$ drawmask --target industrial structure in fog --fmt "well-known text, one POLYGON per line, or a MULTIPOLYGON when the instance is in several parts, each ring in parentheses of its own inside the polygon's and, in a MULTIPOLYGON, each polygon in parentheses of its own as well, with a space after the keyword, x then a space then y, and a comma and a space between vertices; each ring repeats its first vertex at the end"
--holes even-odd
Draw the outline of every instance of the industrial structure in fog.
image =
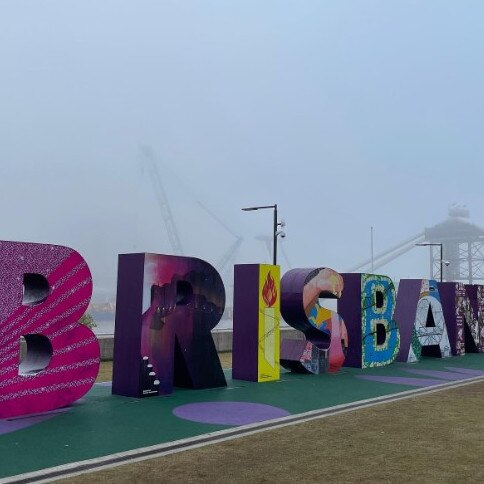
MULTIPOLYGON (((346 272, 372 272, 384 266, 405 254, 419 244, 429 245, 430 252, 429 275, 430 279, 466 282, 470 284, 480 281, 484 281, 484 230, 469 221, 469 210, 463 206, 454 205, 449 208, 448 218, 442 222, 421 232, 350 268, 346 272)), ((146 147, 142 151, 142 160, 152 184, 173 253, 177 255, 183 255, 183 249, 176 225, 157 165, 155 157, 151 149, 146 147)), ((223 255, 216 265, 223 278, 227 283, 230 293, 233 279, 233 263, 243 241, 242 237, 234 232, 217 216, 200 202, 197 203, 225 230, 233 236, 234 242, 223 255)), ((268 237, 262 236, 258 238, 266 243, 269 250, 270 241, 268 237)), ((287 255, 283 252, 286 262, 290 265, 287 255)))
MULTIPOLYGON (((484 229, 470 222, 468 209, 461 206, 452 206, 449 210, 447 219, 440 223, 429 228, 348 269, 343 272, 366 272, 371 273, 383 267, 412 250, 418 244, 430 245, 429 278, 438 280, 463 282, 472 284, 484 281, 484 229), (443 273, 441 279, 441 267, 443 273)), ((183 244, 178 232, 176 223, 158 166, 159 161, 149 147, 142 147, 141 152, 141 162, 151 184, 173 255, 184 255, 183 244)), ((226 287, 227 303, 223 317, 218 329, 230 329, 232 322, 233 266, 244 239, 199 200, 195 202, 216 222, 220 229, 229 234, 232 238, 225 251, 214 265, 221 275, 226 287)), ((110 334, 114 331, 114 322, 115 302, 105 302, 98 304, 91 304, 90 310, 99 324, 98 332, 110 334)), ((264 235, 255 238, 265 244, 270 255, 273 240, 270 236, 264 235)), ((282 244, 281 251, 287 267, 291 269, 291 264, 282 244)))
POLYGON ((484 230, 469 221, 469 211, 466 207, 458 206, 453 206, 449 209, 448 218, 442 222, 415 235, 361 263, 350 268, 347 272, 359 272, 375 270, 384 266, 413 249, 416 244, 435 244, 430 246, 429 278, 438 280, 459 281, 471 284, 484 280, 484 230), (440 244, 442 244, 442 262, 441 257, 440 244), (441 266, 443 271, 441 279, 441 266))

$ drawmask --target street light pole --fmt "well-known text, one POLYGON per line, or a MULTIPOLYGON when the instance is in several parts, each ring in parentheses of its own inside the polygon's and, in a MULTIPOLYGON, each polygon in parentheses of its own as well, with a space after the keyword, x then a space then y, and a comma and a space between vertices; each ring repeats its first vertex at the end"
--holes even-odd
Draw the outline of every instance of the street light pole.
POLYGON ((443 282, 443 245, 442 243, 438 244, 440 245, 440 282, 443 282))
POLYGON ((277 265, 277 231, 278 226, 277 215, 277 204, 274 204, 274 213, 273 234, 273 265, 277 265))
POLYGON ((440 282, 443 282, 443 243, 419 243, 415 245, 418 246, 439 246, 440 248, 440 282))
MULTIPOLYGON (((279 225, 283 226, 284 222, 278 223, 278 217, 277 204, 273 205, 259 206, 242 208, 243 211, 254 211, 264 209, 273 209, 274 213, 273 224, 273 265, 277 265, 277 238, 279 234, 278 229, 279 225)), ((281 235, 284 236, 284 234, 281 235)))

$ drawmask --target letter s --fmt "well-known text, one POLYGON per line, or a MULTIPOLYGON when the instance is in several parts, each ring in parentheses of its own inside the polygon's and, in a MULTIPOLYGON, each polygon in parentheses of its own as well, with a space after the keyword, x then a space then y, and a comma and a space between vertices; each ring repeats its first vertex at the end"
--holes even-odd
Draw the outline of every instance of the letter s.
POLYGON ((306 339, 321 349, 329 349, 329 372, 337 372, 343 364, 345 357, 345 352, 348 345, 348 337, 344 321, 337 313, 323 307, 319 303, 319 298, 340 298, 343 288, 343 280, 340 274, 329 268, 294 269, 287 272, 281 280, 281 314, 287 323, 305 334, 306 339))

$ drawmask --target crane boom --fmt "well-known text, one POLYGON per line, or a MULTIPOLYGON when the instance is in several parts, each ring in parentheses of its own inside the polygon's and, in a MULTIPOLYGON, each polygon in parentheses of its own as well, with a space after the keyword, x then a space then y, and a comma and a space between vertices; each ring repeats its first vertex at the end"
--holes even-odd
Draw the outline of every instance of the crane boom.
POLYGON ((152 184, 156 199, 158 203, 162 217, 167 233, 170 244, 173 251, 176 255, 183 255, 184 253, 183 249, 171 208, 168 199, 155 159, 153 152, 149 147, 141 147, 143 166, 147 169, 149 178, 152 184))
MULTIPOLYGON (((426 235, 422 232, 376 255, 373 260, 374 264, 374 269, 380 268, 400 256, 407 252, 414 247, 416 243, 424 240, 426 235)), ((354 272, 362 270, 369 270, 372 259, 370 258, 348 269, 347 272, 354 272)))

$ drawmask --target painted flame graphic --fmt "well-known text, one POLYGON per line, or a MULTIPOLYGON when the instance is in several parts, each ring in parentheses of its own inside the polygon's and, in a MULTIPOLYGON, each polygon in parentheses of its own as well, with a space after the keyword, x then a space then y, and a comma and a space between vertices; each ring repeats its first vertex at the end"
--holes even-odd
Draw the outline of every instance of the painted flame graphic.
POLYGON ((273 306, 276 301, 278 296, 274 278, 271 275, 270 271, 269 271, 262 290, 262 296, 264 301, 268 307, 273 306))

